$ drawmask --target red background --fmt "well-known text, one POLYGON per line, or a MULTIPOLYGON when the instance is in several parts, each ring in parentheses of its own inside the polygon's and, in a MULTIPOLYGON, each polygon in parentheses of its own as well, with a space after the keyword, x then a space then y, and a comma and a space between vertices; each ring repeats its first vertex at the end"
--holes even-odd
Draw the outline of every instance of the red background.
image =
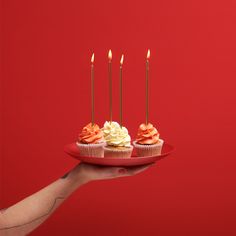
POLYGON ((95 51, 96 121, 102 126, 108 115, 107 51, 111 48, 113 52, 114 116, 118 120, 118 70, 121 53, 125 53, 124 70, 124 122, 134 138, 138 127, 145 117, 145 59, 147 48, 151 48, 150 71, 150 120, 157 126, 162 138, 176 146, 175 154, 159 163, 143 174, 130 178, 92 183, 78 190, 48 221, 31 235, 228 235, 235 235, 235 213, 236 209, 235 172, 235 103, 236 3, 230 0, 179 0, 114 1, 102 0, 98 1, 14 0, 2 0, 2 44, 1 108, 1 207, 6 207, 35 192, 59 177, 77 163, 63 152, 63 146, 75 140, 82 127, 90 121, 90 56, 95 51))

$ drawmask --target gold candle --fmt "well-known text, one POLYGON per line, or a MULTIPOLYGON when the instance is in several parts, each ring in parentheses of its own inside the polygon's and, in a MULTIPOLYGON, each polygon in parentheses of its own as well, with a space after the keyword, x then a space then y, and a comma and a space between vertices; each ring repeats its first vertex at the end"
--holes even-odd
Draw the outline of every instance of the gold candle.
POLYGON ((120 62, 120 125, 122 128, 123 122, 123 87, 122 89, 123 85, 123 81, 121 80, 123 80, 122 76, 123 78, 123 73, 122 68, 124 59, 124 55, 122 54, 120 62))
POLYGON ((148 124, 149 120, 149 62, 150 54, 150 50, 148 49, 146 60, 146 125, 148 124))
POLYGON ((92 123, 92 127, 94 124, 94 54, 93 52, 91 59, 91 109, 92 123))
POLYGON ((109 50, 108 57, 109 61, 108 64, 108 68, 109 84, 109 102, 110 122, 112 122, 112 54, 111 50, 109 50))

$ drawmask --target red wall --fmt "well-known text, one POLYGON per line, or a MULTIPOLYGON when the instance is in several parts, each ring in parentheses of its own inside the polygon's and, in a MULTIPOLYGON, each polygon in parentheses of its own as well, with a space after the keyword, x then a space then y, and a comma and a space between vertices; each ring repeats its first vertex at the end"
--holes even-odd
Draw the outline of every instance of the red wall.
POLYGON ((75 140, 82 127, 90 121, 90 79, 89 74, 91 53, 95 51, 96 119, 101 126, 108 117, 107 51, 111 48, 113 52, 114 116, 118 120, 118 64, 121 53, 125 53, 124 72, 124 122, 134 138, 139 125, 145 119, 145 59, 147 48, 151 48, 150 71, 150 120, 157 126, 162 138, 176 146, 175 154, 159 163, 143 174, 130 178, 92 183, 80 189, 43 225, 32 235, 208 235, 236 235, 235 222, 236 199, 235 182, 235 138, 236 124, 235 100, 236 71, 235 66, 236 44, 236 2, 229 0, 184 0, 108 1, 42 0, 38 1, 22 0, 3 0, 2 55, 2 92, 3 102, 0 109, 2 115, 1 164, 1 207, 5 207, 14 203, 45 186, 60 176, 77 163, 63 152, 63 146, 75 140))

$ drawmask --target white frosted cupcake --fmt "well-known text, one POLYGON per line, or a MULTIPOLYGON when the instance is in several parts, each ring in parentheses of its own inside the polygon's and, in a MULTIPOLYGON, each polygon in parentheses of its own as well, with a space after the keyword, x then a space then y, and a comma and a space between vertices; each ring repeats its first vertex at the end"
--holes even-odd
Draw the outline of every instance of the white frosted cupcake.
POLYGON ((156 128, 150 123, 146 124, 141 124, 139 127, 137 136, 136 141, 133 142, 133 144, 136 150, 137 156, 157 156, 161 154, 162 147, 164 142, 163 140, 159 138, 159 134, 156 128))
POLYGON ((123 125, 122 127, 116 122, 108 122, 106 121, 103 128, 102 129, 106 143, 107 144, 104 148, 104 157, 122 157, 127 158, 131 157, 133 147, 130 142, 131 142, 131 139, 128 133, 128 131, 123 125))
POLYGON ((105 143, 102 131, 101 130, 97 124, 95 124, 89 123, 88 125, 83 128, 81 134, 79 135, 79 139, 77 143, 76 143, 79 149, 80 153, 81 156, 96 157, 103 157, 104 155, 104 147, 106 143, 105 143))

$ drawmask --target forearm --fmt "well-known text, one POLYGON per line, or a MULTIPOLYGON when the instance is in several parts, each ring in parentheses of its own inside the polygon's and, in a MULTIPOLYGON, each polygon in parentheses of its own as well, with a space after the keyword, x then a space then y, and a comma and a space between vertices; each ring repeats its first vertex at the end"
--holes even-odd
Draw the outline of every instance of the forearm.
POLYGON ((79 168, 75 167, 72 171, 38 192, 30 196, 9 208, 5 210, 0 213, 0 235, 26 235, 37 227, 48 218, 63 201, 75 190, 87 181, 79 173, 79 168))
POLYGON ((137 174, 143 171, 149 167, 149 165, 140 166, 127 168, 119 167, 110 167, 98 166, 82 163, 78 165, 74 169, 53 183, 36 193, 16 204, 11 207, 0 212, 0 236, 11 235, 16 236, 26 235, 37 227, 48 218, 63 201, 75 190, 80 186, 90 181, 105 179, 113 179, 113 178, 129 176, 137 174))

